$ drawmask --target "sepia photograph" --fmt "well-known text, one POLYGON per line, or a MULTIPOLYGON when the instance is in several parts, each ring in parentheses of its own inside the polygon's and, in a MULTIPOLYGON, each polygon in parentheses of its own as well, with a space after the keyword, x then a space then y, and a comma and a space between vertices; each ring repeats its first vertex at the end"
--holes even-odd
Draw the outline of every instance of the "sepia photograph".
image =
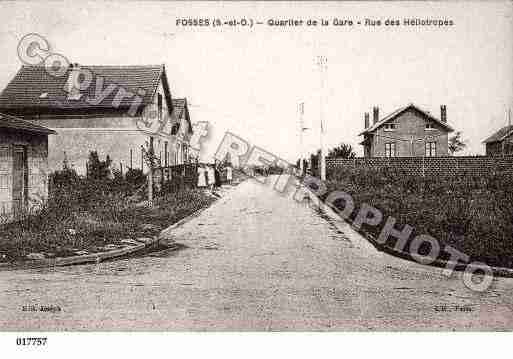
POLYGON ((234 341, 245 333, 378 332, 382 333, 511 332, 513 323, 513 1, 84 1, 1 1, 0 16, 0 330, 20 352, 29 347, 37 352, 51 346, 53 335, 104 332, 126 334, 151 333, 230 332, 234 341))

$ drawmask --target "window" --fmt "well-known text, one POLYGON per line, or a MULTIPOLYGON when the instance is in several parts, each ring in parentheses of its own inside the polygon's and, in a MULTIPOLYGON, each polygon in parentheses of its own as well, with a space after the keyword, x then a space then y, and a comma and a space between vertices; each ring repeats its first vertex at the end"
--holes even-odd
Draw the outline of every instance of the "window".
POLYGON ((432 157, 436 156, 436 142, 427 142, 425 145, 425 156, 428 157, 432 157))
POLYGON ((428 123, 430 122, 426 123, 425 128, 427 130, 431 130, 435 129, 434 124, 432 123, 428 123))
POLYGON ((384 130, 387 131, 392 131, 396 129, 396 124, 392 123, 388 123, 390 124, 385 124, 384 126, 384 130))
POLYGON ((162 105, 163 107, 162 100, 162 96, 159 92, 158 97, 158 119, 160 123, 162 120, 162 105))
POLYGON ((396 155, 396 144, 394 143, 385 143, 385 157, 395 157, 396 155))

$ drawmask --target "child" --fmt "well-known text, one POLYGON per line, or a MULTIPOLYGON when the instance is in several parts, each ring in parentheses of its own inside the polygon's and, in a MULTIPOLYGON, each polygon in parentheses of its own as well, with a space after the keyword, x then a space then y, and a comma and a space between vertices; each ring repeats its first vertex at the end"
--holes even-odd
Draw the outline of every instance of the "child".
POLYGON ((227 183, 232 184, 233 175, 233 171, 230 165, 229 164, 226 168, 227 183))

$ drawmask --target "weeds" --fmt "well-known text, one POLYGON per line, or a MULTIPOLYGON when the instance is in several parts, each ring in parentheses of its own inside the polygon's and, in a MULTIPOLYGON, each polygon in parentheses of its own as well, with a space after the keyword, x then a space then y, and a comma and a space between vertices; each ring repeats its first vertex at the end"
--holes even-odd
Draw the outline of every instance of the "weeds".
POLYGON ((173 191, 167 194, 163 191, 155 200, 154 208, 148 208, 139 204, 145 199, 146 191, 145 177, 141 173, 133 172, 126 176, 115 175, 113 179, 99 178, 82 178, 64 170, 54 173, 49 199, 37 213, 29 213, 21 220, 0 226, 0 252, 5 256, 3 260, 19 260, 31 253, 44 253, 50 256, 61 256, 74 255, 77 250, 98 251, 107 244, 116 244, 123 239, 157 235, 164 228, 199 209, 209 205, 212 201, 211 197, 195 189, 170 184, 166 190, 173 191), (150 223, 152 228, 142 228, 150 223))
MULTIPOLYGON (((406 172, 390 168, 336 168, 329 173, 328 191, 341 190, 351 194, 356 204, 367 203, 381 210, 385 216, 394 216, 397 220, 396 228, 400 229, 406 224, 415 228, 414 234, 429 234, 436 238, 442 246, 449 245, 470 256, 472 260, 479 260, 495 266, 513 267, 513 178, 505 173, 493 171, 486 176, 477 176, 471 173, 460 176, 424 177, 411 175, 406 172)), ((383 227, 372 227, 368 226, 367 230, 377 236, 383 227)), ((386 245, 394 245, 393 240, 386 245)))

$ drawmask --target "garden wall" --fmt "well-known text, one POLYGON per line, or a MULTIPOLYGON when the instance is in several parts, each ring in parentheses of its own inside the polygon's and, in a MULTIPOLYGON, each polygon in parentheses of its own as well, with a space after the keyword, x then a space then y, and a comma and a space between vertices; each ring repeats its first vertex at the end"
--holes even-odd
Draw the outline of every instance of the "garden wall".
POLYGON ((368 167, 377 168, 387 167, 407 172, 412 175, 424 176, 450 176, 472 174, 483 175, 498 171, 513 175, 513 155, 509 156, 494 157, 486 156, 472 156, 422 157, 369 158, 358 158, 352 159, 330 158, 326 158, 327 175, 329 180, 330 173, 335 169, 368 167))

